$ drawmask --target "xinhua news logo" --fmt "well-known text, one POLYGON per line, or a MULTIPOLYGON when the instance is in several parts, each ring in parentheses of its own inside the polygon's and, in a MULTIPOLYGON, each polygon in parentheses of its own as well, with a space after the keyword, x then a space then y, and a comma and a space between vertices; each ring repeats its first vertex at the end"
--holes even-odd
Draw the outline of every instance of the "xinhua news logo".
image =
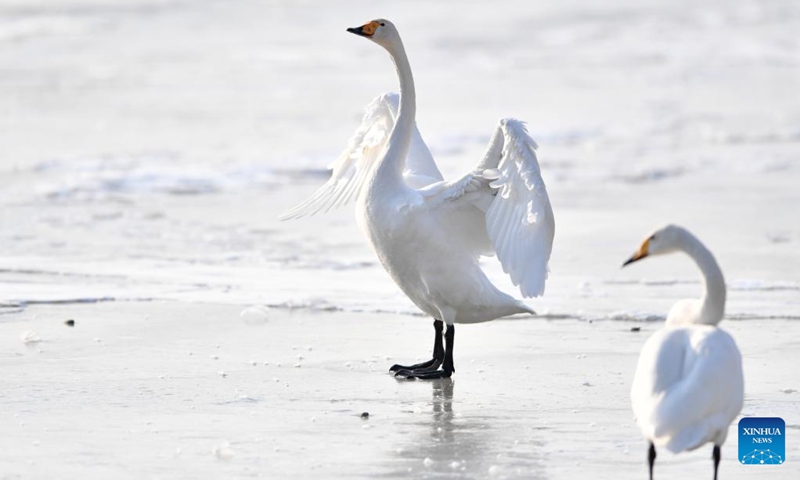
POLYGON ((785 463, 785 423, 783 419, 775 417, 746 417, 741 419, 738 425, 739 434, 738 439, 739 463, 747 465, 779 465, 785 463))

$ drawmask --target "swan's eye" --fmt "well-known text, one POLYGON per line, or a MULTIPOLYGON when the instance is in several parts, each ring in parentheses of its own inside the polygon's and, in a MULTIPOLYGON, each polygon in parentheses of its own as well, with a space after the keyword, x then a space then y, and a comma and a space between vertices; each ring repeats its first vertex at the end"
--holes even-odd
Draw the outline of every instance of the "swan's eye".
POLYGON ((385 23, 381 22, 380 25, 381 26, 385 26, 385 23))

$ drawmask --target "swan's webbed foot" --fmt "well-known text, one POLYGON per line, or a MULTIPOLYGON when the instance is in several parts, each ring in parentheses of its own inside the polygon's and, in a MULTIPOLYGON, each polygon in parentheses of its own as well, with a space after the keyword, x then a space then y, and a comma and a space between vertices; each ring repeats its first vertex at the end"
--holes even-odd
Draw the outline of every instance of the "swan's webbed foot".
POLYGON ((450 378, 455 371, 453 360, 454 326, 449 324, 445 334, 446 348, 442 345, 442 338, 443 322, 435 319, 434 326, 436 332, 433 359, 430 361, 407 367, 399 365, 392 366, 390 370, 394 372, 396 377, 411 379, 433 379, 450 378), (438 368, 442 366, 441 370, 438 368))
MULTIPOLYGON (((442 363, 443 358, 438 358, 435 356, 431 360, 417 364, 413 365, 407 366, 396 364, 390 367, 390 371, 395 372, 405 371, 424 370, 437 370, 442 363)), ((444 355, 442 352, 442 357, 444 355)))
POLYGON ((437 369, 426 369, 404 370, 400 370, 395 373, 396 377, 411 379, 419 379, 426 380, 450 378, 454 372, 454 368, 446 369, 447 368, 441 370, 437 369))

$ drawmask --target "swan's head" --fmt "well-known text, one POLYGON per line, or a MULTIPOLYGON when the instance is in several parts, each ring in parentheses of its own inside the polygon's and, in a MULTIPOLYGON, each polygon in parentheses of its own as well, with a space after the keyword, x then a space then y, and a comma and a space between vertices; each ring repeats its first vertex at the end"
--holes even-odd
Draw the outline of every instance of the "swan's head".
POLYGON ((375 19, 359 27, 352 28, 348 28, 347 31, 354 34, 365 37, 386 48, 399 41, 400 37, 396 27, 390 21, 383 19, 375 19))
POLYGON ((643 242, 633 256, 623 263, 623 267, 649 256, 671 253, 678 250, 682 236, 683 229, 675 225, 667 225, 652 232, 643 242))

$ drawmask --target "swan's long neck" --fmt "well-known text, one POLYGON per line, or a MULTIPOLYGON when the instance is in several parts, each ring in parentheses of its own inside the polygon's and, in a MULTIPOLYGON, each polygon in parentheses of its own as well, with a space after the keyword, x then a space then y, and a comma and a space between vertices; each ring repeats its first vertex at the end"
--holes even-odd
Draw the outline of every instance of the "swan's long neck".
POLYGON ((712 253, 695 237, 684 230, 681 241, 681 247, 697 264, 703 274, 705 291, 701 301, 700 317, 697 323, 716 325, 721 321, 724 315, 726 296, 726 288, 723 275, 712 253))
POLYGON ((403 178, 403 173, 415 124, 416 103, 414 81, 409 62, 402 43, 399 39, 387 49, 395 66, 400 85, 400 103, 395 125, 390 135, 384 156, 376 172, 375 180, 381 184, 381 188, 384 192, 389 188, 396 187, 400 189, 406 188, 403 178))

